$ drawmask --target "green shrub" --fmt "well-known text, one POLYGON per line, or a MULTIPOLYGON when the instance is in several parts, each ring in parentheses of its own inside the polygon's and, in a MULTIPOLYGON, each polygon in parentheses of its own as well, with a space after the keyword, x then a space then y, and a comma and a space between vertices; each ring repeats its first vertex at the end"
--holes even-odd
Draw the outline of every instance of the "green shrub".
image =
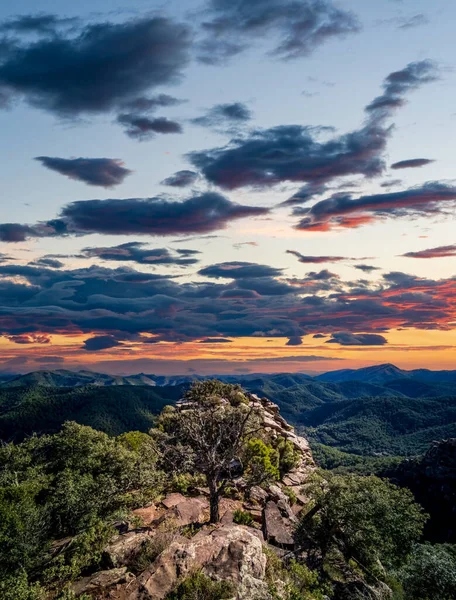
POLYGON ((279 454, 273 447, 268 445, 260 439, 254 438, 249 440, 246 446, 244 459, 246 466, 245 473, 245 477, 250 485, 259 485, 279 479, 280 475, 279 466, 279 454))
POLYGON ((233 597, 235 590, 233 584, 227 581, 214 581, 200 572, 197 572, 181 582, 177 589, 167 596, 165 600, 225 600, 233 597))
POLYGON ((254 520, 252 516, 249 512, 244 511, 240 509, 238 509, 234 511, 233 518, 233 522, 237 524, 243 525, 250 526, 253 524, 254 520))
POLYGON ((177 492, 186 495, 191 489, 199 487, 203 487, 207 484, 204 476, 200 474, 178 473, 173 475, 169 487, 171 492, 177 492))
POLYGON ((289 499, 291 505, 293 506, 297 501, 297 496, 293 489, 289 487, 282 487, 283 491, 287 496, 289 499))
POLYGON ((24 570, 13 576, 0 579, 0 598, 3 600, 45 600, 45 593, 43 588, 37 583, 30 584, 27 575, 24 570))

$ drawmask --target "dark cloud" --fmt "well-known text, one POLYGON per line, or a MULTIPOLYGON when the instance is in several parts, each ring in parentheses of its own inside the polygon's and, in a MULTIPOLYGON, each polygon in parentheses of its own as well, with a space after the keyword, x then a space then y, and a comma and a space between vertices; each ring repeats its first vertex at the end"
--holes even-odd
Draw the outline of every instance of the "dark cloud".
POLYGON ((185 250, 176 250, 175 254, 171 253, 167 248, 147 248, 146 244, 138 242, 130 242, 112 247, 101 247, 83 248, 82 255, 87 258, 97 258, 108 261, 133 262, 140 264, 153 266, 156 265, 168 265, 185 266, 195 264, 199 261, 193 256, 197 251, 185 250))
POLYGON ((87 339, 83 342, 84 344, 83 349, 87 351, 94 352, 108 349, 119 346, 122 344, 112 336, 108 335, 103 335, 87 339))
POLYGON ((206 344, 226 343, 232 343, 232 341, 231 339, 223 338, 207 338, 205 339, 200 341, 197 343, 206 344))
POLYGON ((45 33, 32 41, 26 37, 4 40, 0 61, 0 86, 12 95, 22 98, 31 105, 53 113, 61 117, 70 118, 84 114, 107 112, 119 108, 155 87, 170 84, 179 80, 188 62, 191 39, 189 27, 161 17, 149 17, 121 23, 100 22, 77 27, 67 32, 55 31, 51 37, 45 33))
POLYGON ((60 356, 55 356, 49 355, 51 356, 42 356, 34 358, 33 359, 34 362, 47 364, 48 363, 52 364, 53 363, 63 363, 65 362, 65 358, 60 356))
POLYGON ((22 345, 37 344, 50 344, 51 340, 48 335, 38 334, 20 334, 16 335, 6 335, 5 337, 11 342, 22 345))
POLYGON ((328 336, 320 333, 318 333, 311 336, 315 339, 323 339, 327 337, 328 336))
MULTIPOLYGON (((0 263, 0 336, 15 336, 17 340, 45 340, 54 335, 84 336, 103 339, 88 343, 89 348, 107 349, 128 341, 145 344, 162 342, 192 342, 210 339, 248 337, 261 337, 265 339, 285 338, 289 339, 331 331, 347 332, 366 344, 381 340, 366 337, 401 328, 448 330, 456 320, 456 278, 434 280, 396 272, 386 274, 374 282, 360 279, 346 281, 323 272, 311 274, 300 280, 287 281, 258 271, 244 272, 245 277, 224 277, 217 281, 168 277, 162 274, 138 271, 123 264, 117 268, 107 268, 98 264, 85 268, 59 270, 42 267, 0 263)), ((347 342, 347 337, 334 336, 330 339, 347 342)))
POLYGON ((162 186, 163 185, 180 188, 189 186, 193 184, 198 180, 199 176, 196 172, 189 170, 182 170, 175 173, 161 182, 162 186))
POLYGON ((76 18, 60 18, 55 15, 41 13, 43 14, 29 15, 20 15, 7 20, 0 25, 0 31, 13 32, 21 34, 31 33, 46 34, 55 34, 58 29, 62 27, 69 27, 74 26, 80 21, 76 18))
POLYGON ((120 114, 117 118, 117 122, 125 128, 125 132, 129 137, 143 141, 153 138, 157 134, 179 134, 183 133, 183 129, 180 123, 163 117, 151 118, 133 113, 120 114))
POLYGON ((240 218, 267 214, 270 209, 237 204, 218 193, 208 192, 180 201, 167 200, 161 198, 139 199, 116 199, 76 201, 63 208, 60 217, 66 224, 66 230, 78 233, 126 234, 165 235, 205 233, 224 228, 231 221, 240 218))
POLYGON ((273 277, 281 274, 282 270, 267 265, 263 265, 255 263, 241 262, 233 261, 212 265, 204 268, 199 271, 199 274, 208 277, 234 279, 273 277))
POLYGON ((186 101, 184 101, 167 94, 158 94, 158 95, 149 97, 147 96, 141 96, 125 103, 122 108, 128 111, 145 113, 143 112, 153 112, 160 108, 170 107, 179 105, 186 101))
POLYGON ((54 235, 56 232, 53 226, 44 225, 30 226, 17 223, 4 223, 0 225, 0 241, 5 242, 22 242, 30 238, 37 237, 48 237, 54 235))
POLYGON ((331 339, 326 341, 325 343, 336 343, 345 346, 381 346, 387 344, 387 340, 384 336, 376 334, 354 334, 346 332, 333 333, 331 339))
POLYGON ((407 190, 354 198, 349 195, 336 195, 317 203, 307 210, 296 208, 293 214, 305 216, 298 225, 298 229, 318 231, 326 231, 337 228, 355 228, 361 225, 393 217, 413 217, 452 214, 456 208, 456 187, 438 182, 429 182, 419 187, 410 188, 407 190))
POLYGON ((241 0, 237 2, 226 0, 210 0, 206 15, 208 20, 203 23, 204 38, 200 48, 200 60, 209 64, 217 64, 237 55, 255 42, 273 39, 275 44, 272 54, 279 58, 287 60, 309 55, 321 45, 332 38, 344 36, 359 31, 358 21, 352 13, 335 7, 331 0, 241 0))
POLYGON ((393 111, 405 103, 405 96, 412 91, 416 90, 424 84, 438 80, 438 71, 437 66, 433 61, 427 60, 409 63, 404 69, 389 74, 383 84, 384 92, 366 107, 367 112, 380 118, 391 115, 393 111))
POLYGON ((110 188, 114 187, 122 183, 125 178, 133 172, 124 167, 124 163, 120 159, 100 158, 80 158, 68 159, 44 156, 35 157, 39 161, 46 167, 70 178, 76 180, 81 181, 89 185, 110 188))
POLYGON ((32 266, 39 266, 52 268, 56 269, 60 269, 64 267, 66 265, 65 264, 57 259, 48 257, 42 257, 30 263, 28 263, 32 266))
POLYGON ((422 167, 434 162, 434 160, 422 158, 412 159, 400 161, 395 163, 391 165, 391 169, 396 169, 417 168, 422 167))
POLYGON ((439 258, 452 257, 456 256, 456 244, 450 245, 437 247, 414 252, 408 252, 402 255, 402 256, 410 258, 428 259, 433 258, 439 258))
POLYGON ((245 124, 252 119, 252 114, 249 108, 244 103, 236 102, 237 103, 218 104, 214 106, 203 116, 192 119, 191 123, 206 127, 218 128, 226 126, 237 126, 245 124))
POLYGON ((391 179, 393 180, 388 180, 381 183, 380 186, 380 187, 385 188, 398 187, 396 186, 402 185, 403 181, 399 179, 391 179))
POLYGON ((286 253, 296 256, 301 263, 306 264, 316 264, 332 262, 337 262, 349 260, 354 260, 349 258, 340 256, 309 256, 303 255, 296 251, 291 250, 287 250, 286 253))
POLYGON ((357 265, 353 265, 353 267, 364 272, 369 273, 380 269, 380 268, 375 266, 364 264, 359 264, 357 265))
POLYGON ((338 178, 353 175, 372 177, 381 175, 386 168, 384 153, 392 129, 385 124, 385 119, 391 117, 394 109, 405 104, 405 95, 426 83, 433 81, 437 78, 437 68, 430 60, 408 64, 403 70, 392 73, 384 80, 384 95, 377 97, 366 109, 368 117, 362 128, 346 134, 335 136, 327 140, 320 138, 331 132, 331 128, 296 125, 284 125, 271 128, 253 130, 248 136, 234 138, 227 146, 191 152, 188 157, 192 165, 202 172, 208 181, 226 189, 236 189, 248 186, 265 187, 288 182, 308 184, 284 204, 300 204, 325 191, 325 185, 338 178))
POLYGON ((302 339, 300 336, 293 336, 289 338, 286 344, 288 346, 298 346, 303 344, 302 339))

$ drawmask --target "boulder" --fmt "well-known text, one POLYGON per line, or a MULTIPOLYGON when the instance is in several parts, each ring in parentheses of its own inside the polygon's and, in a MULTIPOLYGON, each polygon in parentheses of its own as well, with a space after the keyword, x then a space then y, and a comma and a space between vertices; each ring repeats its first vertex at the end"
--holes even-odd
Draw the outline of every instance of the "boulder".
POLYGON ((140 518, 142 522, 142 524, 146 526, 151 524, 157 517, 157 513, 155 505, 150 505, 150 506, 137 509, 133 510, 133 515, 140 518))
POLYGON ((267 502, 263 514, 263 532, 265 540, 269 543, 284 548, 294 548, 294 541, 293 534, 296 522, 296 518, 292 512, 291 507, 285 508, 283 501, 275 502, 271 500, 267 502))
POLYGON ((101 571, 80 580, 73 584, 72 589, 76 596, 78 596, 84 593, 89 592, 101 591, 117 584, 125 583, 134 578, 134 575, 128 573, 126 567, 124 567, 103 571, 101 571))
POLYGON ((147 527, 142 529, 134 530, 127 533, 116 536, 108 545, 103 552, 103 559, 107 566, 114 567, 118 567, 128 565, 139 551, 143 544, 153 536, 154 532, 147 527))
POLYGON ((226 579, 232 581, 236 586, 236 600, 245 600, 258 597, 267 597, 267 586, 264 581, 266 562, 261 540, 245 526, 225 525, 215 529, 205 528, 192 538, 185 541, 177 541, 172 543, 143 574, 128 587, 127 600, 161 600, 174 589, 180 580, 198 570, 215 579, 221 580, 226 579))
POLYGON ((257 504, 262 505, 265 503, 268 497, 268 493, 265 490, 258 486, 254 486, 249 490, 248 494, 251 501, 257 504))
POLYGON ((172 493, 168 495, 162 500, 162 504, 168 509, 172 508, 180 503, 184 502, 188 499, 186 497, 179 493, 172 493))

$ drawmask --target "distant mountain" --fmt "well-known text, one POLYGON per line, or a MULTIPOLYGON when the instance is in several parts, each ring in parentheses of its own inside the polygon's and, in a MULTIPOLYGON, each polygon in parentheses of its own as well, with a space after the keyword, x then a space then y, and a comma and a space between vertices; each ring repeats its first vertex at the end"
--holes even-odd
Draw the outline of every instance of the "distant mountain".
POLYGON ((383 364, 357 369, 347 369, 332 371, 316 376, 316 380, 328 382, 360 381, 380 385, 396 380, 403 379, 414 379, 418 381, 447 383, 450 382, 456 382, 456 371, 450 371, 446 370, 440 371, 433 371, 426 369, 419 369, 407 371, 399 368, 392 364, 383 364))

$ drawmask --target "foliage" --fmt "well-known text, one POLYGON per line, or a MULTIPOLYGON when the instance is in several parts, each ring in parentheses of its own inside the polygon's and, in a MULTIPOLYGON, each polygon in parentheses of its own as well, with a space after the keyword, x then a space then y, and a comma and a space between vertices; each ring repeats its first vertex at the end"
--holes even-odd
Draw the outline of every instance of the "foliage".
POLYGON ((125 432, 137 430, 147 432, 154 424, 154 420, 165 405, 175 402, 182 396, 183 386, 114 386, 106 387, 90 385, 83 387, 34 387, 0 388, 0 439, 7 441, 13 440, 19 442, 36 432, 45 433, 57 433, 66 421, 74 421, 80 424, 89 426, 113 436, 119 435, 125 432))
POLYGON ((291 442, 280 436, 275 439, 274 447, 278 453, 279 457, 279 467, 280 475, 283 476, 297 466, 300 459, 300 453, 291 442))
POLYGON ((196 573, 188 577, 180 583, 176 590, 167 596, 165 600, 223 600, 232 598, 235 592, 233 585, 227 581, 214 581, 200 572, 196 573))
POLYGON ((254 437, 246 443, 243 454, 245 470, 245 475, 246 479, 251 486, 259 485, 279 479, 280 475, 279 468, 279 453, 273 447, 266 444, 260 439, 254 437))
POLYGON ((454 600, 456 596, 456 546, 420 544, 415 546, 408 562, 399 572, 398 576, 402 583, 406 594, 406 600, 454 600))
POLYGON ((398 566, 404 562, 413 545, 420 537, 427 517, 420 506, 416 504, 411 493, 375 476, 363 477, 352 475, 343 476, 326 473, 324 479, 320 474, 313 477, 306 486, 305 492, 312 500, 307 512, 301 519, 297 533, 297 540, 304 545, 310 545, 324 559, 333 551, 341 552, 346 561, 353 560, 364 570, 371 573, 378 573, 379 563, 387 567, 398 566))
POLYGON ((254 520, 252 516, 249 512, 241 510, 242 509, 238 509, 234 511, 233 518, 233 522, 240 525, 244 525, 248 526, 252 525, 254 520))
POLYGON ((338 474, 355 473, 361 475, 376 475, 381 476, 389 469, 393 468, 400 464, 403 459, 403 457, 365 456, 343 452, 339 449, 314 442, 311 445, 313 458, 320 467, 326 470, 330 470, 338 474))
POLYGON ((0 596, 2 600, 45 600, 45 590, 37 583, 30 584, 27 575, 26 571, 22 570, 15 575, 0 579, 0 596))
POLYGON ((172 477, 168 487, 170 492, 176 492, 184 494, 188 494, 190 490, 198 487, 202 487, 207 483, 203 475, 198 473, 194 474, 186 473, 174 473, 172 477))
POLYGON ((293 506, 297 501, 297 496, 295 492, 292 488, 286 486, 282 488, 282 489, 288 498, 291 506, 293 506))

